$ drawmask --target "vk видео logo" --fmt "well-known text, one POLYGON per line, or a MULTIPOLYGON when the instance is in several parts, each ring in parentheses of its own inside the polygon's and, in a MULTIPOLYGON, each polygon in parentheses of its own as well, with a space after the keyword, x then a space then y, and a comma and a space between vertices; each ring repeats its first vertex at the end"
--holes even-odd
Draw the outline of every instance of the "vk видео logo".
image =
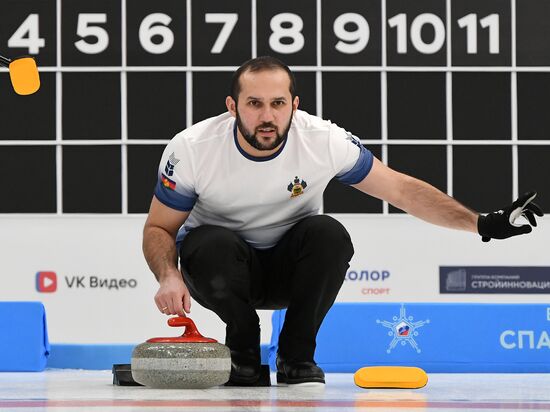
POLYGON ((41 293, 51 293, 57 291, 57 276, 55 272, 49 271, 41 271, 36 273, 36 290, 41 293))
POLYGON ((394 336, 386 352, 391 354, 391 350, 400 342, 403 347, 408 342, 419 354, 421 350, 418 346, 414 338, 419 335, 417 329, 425 325, 431 323, 429 319, 422 321, 413 322, 414 317, 410 316, 407 317, 404 305, 402 303, 399 316, 393 316, 393 322, 387 321, 385 320, 381 321, 377 319, 376 322, 389 329, 388 336, 394 336))

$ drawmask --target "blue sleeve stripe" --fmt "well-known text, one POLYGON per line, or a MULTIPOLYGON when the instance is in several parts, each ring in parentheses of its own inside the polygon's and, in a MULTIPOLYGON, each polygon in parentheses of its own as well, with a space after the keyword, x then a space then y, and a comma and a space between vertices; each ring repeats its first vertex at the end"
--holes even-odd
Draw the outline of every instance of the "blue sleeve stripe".
POLYGON ((359 183, 367 176, 371 169, 373 164, 373 156, 371 152, 363 146, 361 144, 359 157, 355 165, 347 172, 341 175, 335 176, 341 183, 350 185, 359 183))
POLYGON ((156 186, 154 193, 158 200, 167 206, 173 209, 181 211, 190 211, 193 207, 196 201, 197 197, 196 195, 192 196, 187 196, 170 189, 166 188, 159 179, 156 186))

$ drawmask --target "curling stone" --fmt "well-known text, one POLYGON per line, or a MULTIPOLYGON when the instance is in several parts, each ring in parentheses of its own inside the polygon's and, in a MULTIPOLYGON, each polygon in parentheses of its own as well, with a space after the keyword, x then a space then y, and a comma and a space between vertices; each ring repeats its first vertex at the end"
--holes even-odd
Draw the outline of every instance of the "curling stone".
POLYGON ((178 337, 166 337, 152 338, 134 348, 131 361, 131 371, 133 379, 140 384, 154 388, 198 389, 222 385, 229 380, 231 368, 231 361, 229 348, 213 339, 202 336, 191 319, 186 317, 177 317, 168 319, 168 325, 175 327, 185 326, 185 333, 178 337))

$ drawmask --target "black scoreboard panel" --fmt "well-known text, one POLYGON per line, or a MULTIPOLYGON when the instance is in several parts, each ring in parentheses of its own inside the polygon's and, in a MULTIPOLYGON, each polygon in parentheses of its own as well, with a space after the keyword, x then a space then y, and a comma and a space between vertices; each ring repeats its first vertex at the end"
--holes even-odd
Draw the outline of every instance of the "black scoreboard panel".
POLYGON ((550 66, 550 47, 545 39, 550 38, 550 26, 548 23, 550 20, 550 3, 546 0, 516 0, 517 56, 517 64, 523 66, 550 66))
POLYGON ((0 73, 0 97, 0 140, 55 140, 56 136, 56 77, 54 73, 40 73, 40 77, 41 85, 40 92, 23 98, 13 93, 8 72, 0 73))
POLYGON ((544 140, 550 138, 550 116, 548 116, 548 109, 550 106, 550 73, 519 73, 517 76, 517 86, 518 100, 522 102, 518 109, 518 138, 526 140, 544 140))
POLYGON ((121 106, 120 101, 121 97, 120 74, 111 72, 72 72, 63 74, 62 100, 63 114, 62 118, 63 136, 64 140, 103 139, 111 140, 121 138, 121 106))
MULTIPOLYGON (((3 0, 0 4, 0 54, 11 56, 34 55, 40 65, 42 86, 37 94, 23 98, 11 91, 7 70, 0 70, 0 190, 11 195, 0 204, 0 213, 143 213, 148 210, 160 155, 169 138, 189 125, 224 111, 232 73, 247 58, 269 54, 280 58, 294 69, 302 109, 337 123, 364 140, 363 144, 391 167, 421 178, 479 211, 490 211, 507 203, 518 193, 537 188, 543 208, 550 212, 550 195, 544 193, 550 153, 550 42, 550 2, 543 0, 286 0, 165 0, 158 2, 131 0, 3 0)), ((401 213, 334 180, 325 191, 323 211, 333 213, 401 213)))
POLYGON ((399 72, 391 72, 387 76, 388 139, 446 139, 446 112, 445 73, 399 72))
POLYGON ((453 74, 453 135, 454 139, 477 140, 505 140, 511 138, 511 84, 510 73, 492 72, 482 72, 476 73, 466 72, 453 74))
MULTIPOLYGON (((407 174, 412 175, 429 183, 445 193, 447 190, 447 169, 446 171, 447 160, 446 147, 439 145, 421 145, 393 145, 388 148, 388 158, 390 167, 407 174)), ((390 205, 390 212, 402 212, 401 210, 390 205)))
POLYGON ((317 61, 316 56, 316 0, 281 0, 277 1, 257 1, 257 37, 258 55, 272 55, 281 59, 290 65, 300 65, 307 66, 316 65, 317 61))
POLYGON ((0 173, 3 193, 2 200, 2 212, 31 213, 56 213, 56 158, 55 147, 45 146, 1 146, 0 151, 0 173))
MULTIPOLYGON (((491 204, 499 204, 506 205, 510 200, 510 195, 512 188, 512 170, 509 166, 512 161, 512 150, 510 146, 466 146, 453 147, 453 178, 454 196, 467 205, 476 204, 476 208, 480 210, 491 210, 495 208, 491 204)), ((544 187, 538 190, 544 191, 544 187)))
POLYGON ((374 72, 329 72, 323 74, 322 84, 323 96, 323 116, 335 123, 345 126, 347 130, 364 139, 381 139, 380 73, 374 72))
MULTIPOLYGON (((126 17, 127 33, 126 52, 127 64, 131 66, 185 66, 187 62, 187 17, 186 2, 179 0, 165 0, 158 2, 126 0, 126 17)), ((120 0, 112 2, 120 8, 120 0)))
POLYGON ((151 139, 164 140, 168 136, 172 136, 186 127, 186 103, 187 86, 186 73, 182 72, 129 72, 127 76, 127 122, 129 139, 151 139))
POLYGON ((237 66, 252 57, 252 35, 251 4, 249 0, 238 0, 226 1, 206 0, 204 1, 193 1, 192 6, 192 39, 201 39, 203 44, 199 47, 192 47, 192 64, 198 66, 237 66))

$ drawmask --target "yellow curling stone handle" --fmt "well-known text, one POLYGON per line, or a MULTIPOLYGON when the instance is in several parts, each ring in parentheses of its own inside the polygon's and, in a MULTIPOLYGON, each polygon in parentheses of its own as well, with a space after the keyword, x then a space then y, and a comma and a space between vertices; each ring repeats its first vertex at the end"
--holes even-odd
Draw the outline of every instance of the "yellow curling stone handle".
POLYGON ((354 381, 357 386, 364 388, 400 388, 415 389, 424 387, 427 383, 428 377, 426 373, 423 369, 416 367, 392 366, 373 366, 369 367, 364 367, 356 371, 354 375, 354 381))

